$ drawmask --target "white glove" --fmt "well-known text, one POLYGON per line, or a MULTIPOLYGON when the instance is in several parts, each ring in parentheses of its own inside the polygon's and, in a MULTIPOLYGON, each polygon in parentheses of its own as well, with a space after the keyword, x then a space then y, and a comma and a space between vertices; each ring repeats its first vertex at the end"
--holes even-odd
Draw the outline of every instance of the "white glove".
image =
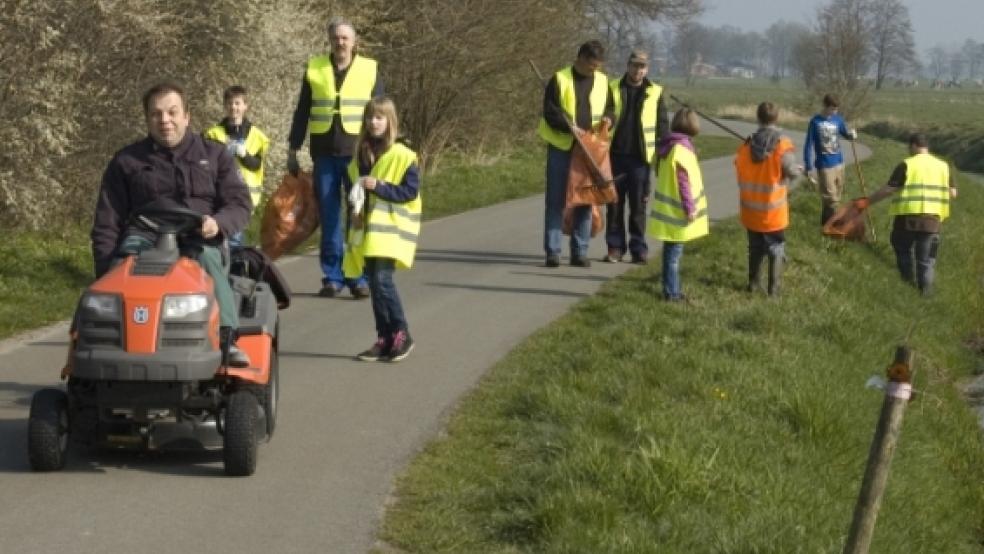
POLYGON ((353 186, 348 196, 348 200, 351 207, 351 212, 355 214, 362 212, 365 200, 365 190, 362 185, 362 179, 360 178, 353 186))
POLYGON ((240 158, 246 157, 247 151, 244 142, 236 142, 234 150, 236 156, 240 158))
POLYGON ((851 140, 856 140, 858 136, 857 130, 855 129, 851 129, 848 134, 849 134, 851 140))

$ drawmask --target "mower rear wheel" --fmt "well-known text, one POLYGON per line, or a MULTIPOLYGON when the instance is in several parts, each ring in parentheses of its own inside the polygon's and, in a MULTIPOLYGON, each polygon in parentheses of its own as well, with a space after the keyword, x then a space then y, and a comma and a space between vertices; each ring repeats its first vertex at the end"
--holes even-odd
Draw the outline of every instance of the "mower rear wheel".
POLYGON ((31 403, 28 426, 28 451, 31 468, 35 471, 53 471, 62 469, 66 463, 69 439, 68 397, 62 390, 48 388, 34 393, 31 403))
POLYGON ((224 419, 224 440, 223 453, 225 474, 232 476, 249 476, 255 472, 257 459, 258 435, 257 431, 259 406, 255 395, 248 390, 239 390, 229 396, 225 410, 224 419))

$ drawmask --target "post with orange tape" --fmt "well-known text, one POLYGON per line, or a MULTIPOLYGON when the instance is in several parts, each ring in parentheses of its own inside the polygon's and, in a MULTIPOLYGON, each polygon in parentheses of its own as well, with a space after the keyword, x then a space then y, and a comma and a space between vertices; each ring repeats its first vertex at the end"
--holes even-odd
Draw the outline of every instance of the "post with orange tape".
POLYGON ((894 363, 887 370, 889 382, 886 387, 880 417, 878 421, 857 503, 854 512, 852 524, 844 550, 844 554, 866 554, 869 550, 880 505, 887 483, 890 467, 901 429, 902 419, 912 393, 911 381, 913 352, 905 345, 897 347, 894 363))

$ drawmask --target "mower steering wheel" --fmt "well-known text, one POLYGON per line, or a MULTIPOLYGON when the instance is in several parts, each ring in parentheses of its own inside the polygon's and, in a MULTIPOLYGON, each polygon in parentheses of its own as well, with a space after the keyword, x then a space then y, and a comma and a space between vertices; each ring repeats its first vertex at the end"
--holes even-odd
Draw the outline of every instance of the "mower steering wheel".
POLYGON ((131 222, 135 222, 157 232, 173 232, 179 235, 201 227, 203 219, 203 214, 173 202, 164 202, 154 201, 138 208, 131 214, 131 222))

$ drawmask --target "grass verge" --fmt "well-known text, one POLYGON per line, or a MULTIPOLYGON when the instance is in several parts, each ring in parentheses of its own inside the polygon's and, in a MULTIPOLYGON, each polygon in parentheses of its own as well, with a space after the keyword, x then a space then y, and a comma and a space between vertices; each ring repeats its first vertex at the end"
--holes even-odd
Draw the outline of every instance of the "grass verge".
MULTIPOLYGON (((794 196, 783 298, 776 300, 746 293, 745 233, 735 221, 717 225, 710 236, 686 247, 681 273, 690 304, 660 303, 658 262, 628 273, 511 352, 460 405, 443 435, 426 448, 401 478, 381 533, 383 541, 406 552, 665 552, 670 553, 837 552, 843 547, 883 394, 863 387, 869 376, 884 373, 896 345, 905 341, 917 351, 916 399, 908 409, 871 552, 977 553, 984 542, 984 453, 976 420, 954 386, 976 370, 980 352, 966 345, 980 343, 982 303, 980 276, 984 266, 975 216, 984 208, 984 189, 961 178, 962 193, 945 228, 935 297, 925 299, 899 281, 888 239, 887 203, 873 208, 880 241, 871 245, 833 242, 819 236, 817 197, 804 191, 794 196)), ((877 139, 871 143, 877 155, 864 164, 868 177, 887 176, 906 150, 898 143, 877 139)))

